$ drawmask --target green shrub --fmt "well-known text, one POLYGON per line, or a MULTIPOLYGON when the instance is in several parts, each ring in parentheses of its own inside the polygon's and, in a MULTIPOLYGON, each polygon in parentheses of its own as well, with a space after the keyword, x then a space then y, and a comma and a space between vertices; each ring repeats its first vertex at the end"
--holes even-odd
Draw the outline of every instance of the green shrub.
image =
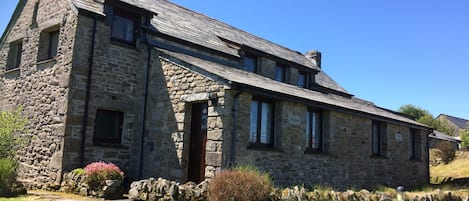
POLYGON ((77 175, 81 176, 79 175, 85 175, 86 172, 85 171, 83 168, 77 168, 73 170, 72 169, 72 174, 77 175))
POLYGON ((13 184, 15 183, 16 177, 16 163, 13 161, 9 159, 0 159, 0 197, 5 197, 12 196, 13 192, 12 191, 13 184))
POLYGON ((230 170, 224 171, 216 175, 211 181, 209 185, 208 192, 208 197, 209 201, 226 201, 230 200, 237 201, 242 201, 246 200, 255 201, 261 201, 268 200, 272 189, 272 182, 268 174, 260 171, 256 168, 252 166, 242 166, 229 171, 230 170))
POLYGON ((26 142, 24 138, 20 138, 18 134, 24 134, 28 132, 26 128, 28 121, 22 114, 22 109, 20 106, 16 111, 10 112, 0 112, 0 159, 13 159, 16 155, 17 151, 23 147, 26 142))
POLYGON ((437 144, 437 149, 439 150, 438 155, 441 159, 444 164, 448 164, 450 162, 454 160, 455 156, 455 150, 452 143, 447 141, 442 141, 437 144))
POLYGON ((108 163, 104 162, 100 161, 102 162, 95 162, 87 165, 84 169, 86 177, 85 181, 89 186, 91 189, 96 190, 100 190, 105 184, 105 180, 121 180, 121 182, 124 178, 124 174, 120 169, 119 167, 112 163, 108 163))

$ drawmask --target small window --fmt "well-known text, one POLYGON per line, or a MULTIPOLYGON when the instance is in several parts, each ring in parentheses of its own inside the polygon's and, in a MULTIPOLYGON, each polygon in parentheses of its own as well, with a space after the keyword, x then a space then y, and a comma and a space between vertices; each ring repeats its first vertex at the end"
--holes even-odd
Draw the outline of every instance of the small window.
POLYGON ((306 150, 309 151, 315 151, 319 152, 322 151, 322 113, 319 111, 313 110, 309 110, 306 114, 306 150))
POLYGON ((297 86, 303 88, 309 88, 310 78, 310 74, 307 74, 309 73, 303 71, 299 71, 297 83, 297 86))
POLYGON ((257 57, 256 57, 253 55, 245 55, 243 61, 244 59, 244 70, 251 72, 256 72, 257 70, 257 57))
POLYGON ((43 31, 40 36, 40 42, 39 46, 40 50, 39 51, 38 60, 41 61, 55 58, 57 55, 58 46, 59 38, 59 30, 56 30, 52 31, 43 31))
POLYGON ((95 122, 95 126, 93 138, 93 142, 110 143, 121 144, 121 138, 123 126, 123 114, 122 112, 106 110, 102 110, 98 109, 96 115, 95 122))
POLYGON ((372 124, 372 137, 371 135, 372 141, 372 155, 374 156, 378 156, 385 157, 386 155, 386 145, 387 147, 386 138, 386 124, 381 122, 375 121, 373 121, 372 124))
POLYGON ((265 147, 273 147, 273 143, 274 141, 273 137, 274 131, 274 103, 258 100, 252 100, 251 103, 250 126, 250 134, 249 141, 251 145, 265 147))
POLYGON ((114 13, 112 20, 111 35, 112 40, 125 43, 134 45, 135 43, 135 33, 134 35, 135 30, 136 20, 137 18, 131 14, 120 10, 116 10, 114 13))
POLYGON ((410 138, 411 144, 411 160, 420 160, 421 158, 421 136, 420 136, 418 131, 414 129, 411 129, 411 134, 410 138))
POLYGON ((50 32, 49 33, 49 37, 48 54, 48 59, 51 59, 57 56, 58 45, 59 37, 59 30, 54 31, 50 32))
POLYGON ((281 82, 285 82, 286 80, 286 67, 282 65, 278 64, 277 64, 275 68, 275 80, 281 82))
POLYGON ((19 68, 21 62, 22 54, 22 40, 18 40, 20 41, 10 43, 8 57, 6 69, 7 71, 10 70, 14 69, 19 68))

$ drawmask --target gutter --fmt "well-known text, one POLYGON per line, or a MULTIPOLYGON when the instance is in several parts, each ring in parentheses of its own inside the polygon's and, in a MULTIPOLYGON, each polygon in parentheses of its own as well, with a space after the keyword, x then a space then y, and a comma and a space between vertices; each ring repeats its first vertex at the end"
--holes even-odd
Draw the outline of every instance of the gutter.
POLYGON ((90 55, 88 59, 88 70, 86 86, 84 111, 82 127, 81 139, 80 154, 80 166, 84 168, 84 159, 86 140, 86 132, 88 124, 89 105, 90 93, 91 87, 92 73, 94 58, 94 52, 96 40, 95 41, 96 36, 97 18, 98 18, 97 14, 94 15, 93 28, 90 51, 90 55))
POLYGON ((237 130, 237 116, 239 108, 239 97, 242 92, 242 88, 240 88, 240 89, 234 96, 234 100, 232 112, 233 125, 232 126, 231 146, 230 157, 229 167, 233 167, 235 165, 236 161, 236 152, 237 130))

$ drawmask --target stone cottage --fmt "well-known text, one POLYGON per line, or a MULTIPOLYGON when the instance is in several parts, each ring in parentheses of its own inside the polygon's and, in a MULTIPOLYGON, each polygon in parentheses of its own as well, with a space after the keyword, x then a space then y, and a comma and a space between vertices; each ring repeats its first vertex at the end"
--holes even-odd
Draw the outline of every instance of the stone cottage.
POLYGON ((339 187, 371 187, 379 184, 415 186, 428 183, 429 177, 427 135, 431 130, 423 125, 353 96, 327 75, 321 67, 321 54, 315 50, 301 54, 165 0, 21 0, 0 40, 0 110, 11 110, 21 105, 31 122, 32 142, 19 155, 19 178, 33 189, 60 183, 63 173, 95 161, 111 161, 119 165, 125 172, 129 181, 150 177, 162 177, 179 181, 200 181, 214 176, 218 171, 242 164, 251 164, 271 173, 277 185, 306 184, 321 184, 339 187))

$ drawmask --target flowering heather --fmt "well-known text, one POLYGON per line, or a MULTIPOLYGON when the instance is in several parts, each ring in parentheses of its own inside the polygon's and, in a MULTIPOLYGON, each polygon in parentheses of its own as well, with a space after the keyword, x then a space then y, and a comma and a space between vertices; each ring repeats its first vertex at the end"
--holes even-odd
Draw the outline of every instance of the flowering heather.
POLYGON ((85 180, 90 187, 90 188, 95 189, 100 189, 104 186, 105 182, 105 180, 123 180, 124 176, 124 174, 120 169, 119 167, 112 163, 108 163, 101 161, 99 162, 95 162, 87 165, 84 169, 86 175, 86 179, 85 180))

